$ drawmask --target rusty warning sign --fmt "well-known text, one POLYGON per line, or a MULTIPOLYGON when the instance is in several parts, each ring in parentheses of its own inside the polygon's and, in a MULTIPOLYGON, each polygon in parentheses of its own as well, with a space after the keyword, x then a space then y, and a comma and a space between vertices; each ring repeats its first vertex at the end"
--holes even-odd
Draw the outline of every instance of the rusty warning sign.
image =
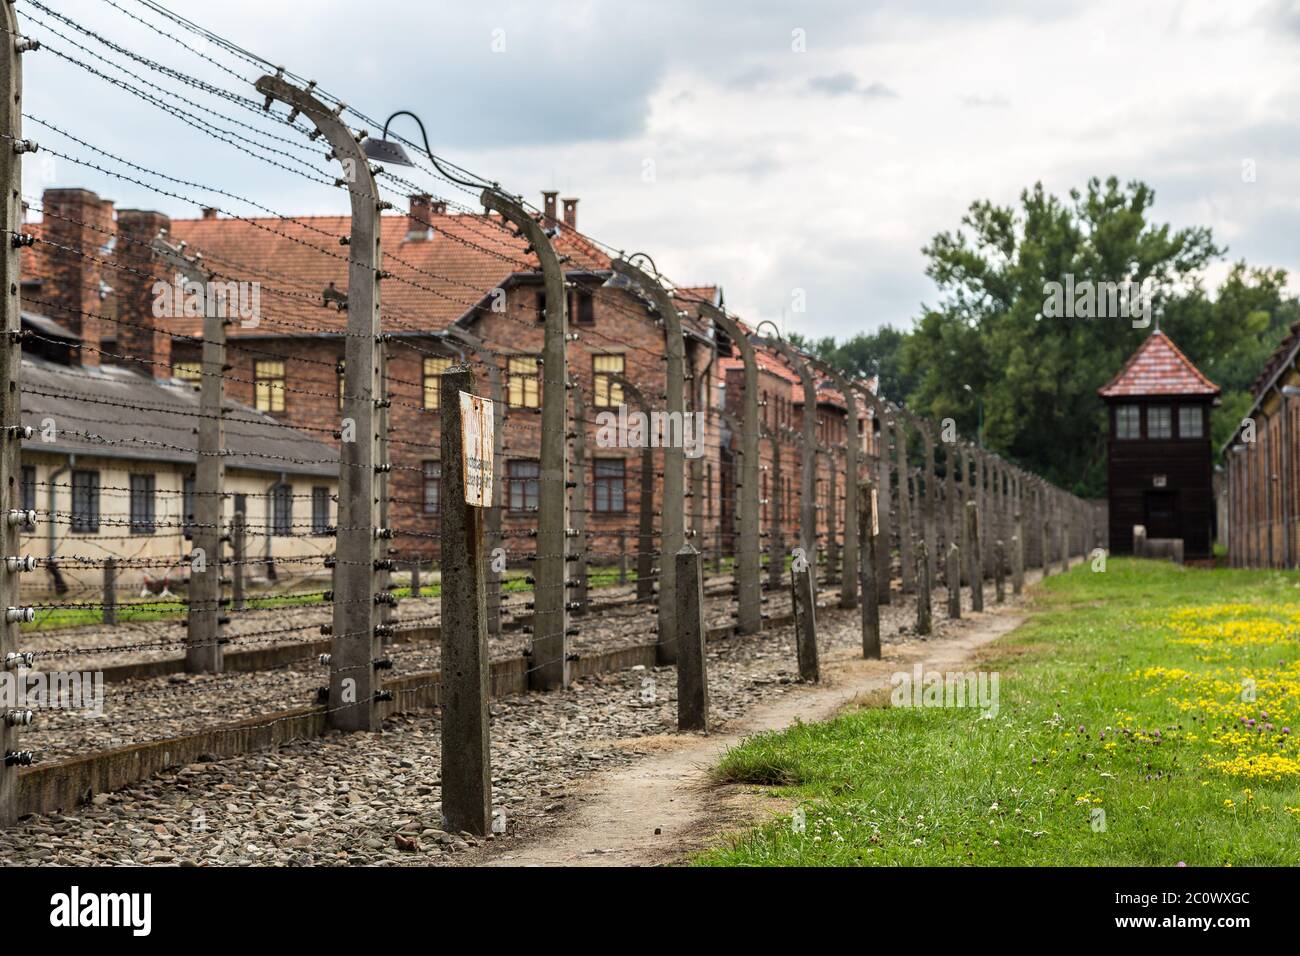
POLYGON ((461 391, 459 395, 462 424, 462 449, 465 502, 476 507, 488 507, 492 504, 493 486, 494 407, 492 401, 461 391))

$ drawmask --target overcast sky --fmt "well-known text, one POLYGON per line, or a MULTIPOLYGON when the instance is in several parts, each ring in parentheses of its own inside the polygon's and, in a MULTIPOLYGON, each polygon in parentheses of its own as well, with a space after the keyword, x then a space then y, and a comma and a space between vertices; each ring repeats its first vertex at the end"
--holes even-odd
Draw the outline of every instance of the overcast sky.
MULTIPOLYGON (((885 323, 906 327, 938 293, 924 273, 923 245, 938 231, 954 228, 972 199, 1009 203, 1037 179, 1060 196, 1092 175, 1142 179, 1156 189, 1156 216, 1177 226, 1207 224, 1233 260, 1300 269, 1300 109, 1300 2, 825 2, 630 0, 577 2, 265 0, 167 0, 169 8, 306 77, 373 116, 409 108, 424 118, 435 151, 537 202, 543 188, 580 198, 579 228, 621 249, 650 252, 664 273, 681 284, 721 284, 729 306, 747 318, 784 320, 787 330, 841 337, 885 323), (1242 175, 1245 161, 1254 161, 1255 182, 1242 175), (807 311, 791 310, 802 289, 807 311)), ((27 111, 125 159, 293 214, 343 211, 344 195, 248 158, 43 50, 24 57, 27 111)), ((124 15, 153 16, 134 0, 58 0, 47 5, 137 52, 251 95, 252 90, 124 15)), ((24 192, 37 195, 44 186, 87 186, 120 204, 193 216, 196 207, 49 156, 26 162, 24 192)), ((39 18, 80 44, 173 90, 184 90, 19 0, 20 29, 106 72, 122 75, 31 22, 39 18)), ((94 154, 29 121, 25 135, 79 158, 94 154)), ((257 208, 190 188, 173 188, 246 215, 257 208)), ((253 66, 227 61, 252 80, 253 66)))

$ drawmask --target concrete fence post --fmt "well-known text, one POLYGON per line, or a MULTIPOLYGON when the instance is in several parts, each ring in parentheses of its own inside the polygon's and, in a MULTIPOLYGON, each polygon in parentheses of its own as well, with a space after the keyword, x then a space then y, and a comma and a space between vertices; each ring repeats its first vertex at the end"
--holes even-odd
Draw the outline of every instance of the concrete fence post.
POLYGON ((1002 538, 997 538, 994 543, 993 550, 995 597, 995 603, 1002 604, 1005 600, 1005 548, 1002 538))
POLYGON ((874 509, 874 482, 868 478, 858 485, 857 502, 858 506, 857 537, 860 545, 859 558, 862 610, 862 648, 864 658, 879 659, 881 655, 879 593, 876 583, 877 570, 876 557, 877 516, 874 509))
POLYGON ((703 616, 703 581, 701 553, 687 543, 675 554, 677 587, 679 600, 675 610, 679 646, 677 664, 678 732, 695 731, 708 732, 708 691, 705 646, 706 635, 703 616))
POLYGON ((838 507, 837 457, 833 448, 828 450, 826 456, 828 464, 826 519, 826 583, 838 583, 843 588, 843 581, 840 571, 840 554, 838 530, 839 515, 838 507))
MULTIPOLYGON (((466 461, 486 457, 486 449, 464 447, 460 393, 478 394, 474 374, 468 367, 452 367, 440 377, 441 450, 443 490, 441 497, 441 650, 440 679, 442 780, 441 793, 445 829, 485 835, 491 826, 491 784, 489 730, 489 706, 484 509, 467 503, 467 492, 485 477, 466 461)), ((548 662, 532 660, 533 666, 543 666, 548 662)))
POLYGON ((117 611, 117 561, 115 557, 110 557, 105 560, 103 572, 102 609, 102 623, 110 626, 118 624, 117 611))
POLYGON ((971 597, 971 609, 975 612, 983 611, 983 567, 981 543, 981 534, 978 503, 971 501, 966 504, 966 517, 971 597))
POLYGON ((232 580, 232 608, 236 611, 243 611, 247 608, 246 591, 247 546, 246 517, 242 511, 236 511, 233 516, 231 526, 232 580))
POLYGON ((618 536, 619 547, 618 564, 618 583, 622 585, 626 584, 628 567, 627 542, 627 533, 625 529, 620 529, 618 536))
POLYGON ((1069 568, 1069 560, 1071 552, 1071 542, 1070 538, 1071 528, 1070 515, 1067 502, 1059 508, 1060 520, 1061 554, 1060 552, 1061 572, 1065 573, 1069 568))
POLYGON ((377 467, 380 463, 379 405, 387 400, 380 383, 380 223, 381 199, 368 159, 353 133, 332 108, 278 76, 265 75, 256 82, 256 89, 270 100, 280 100, 314 124, 329 143, 333 157, 351 171, 347 326, 343 425, 356 439, 341 442, 338 519, 329 696, 327 723, 340 730, 374 730, 380 725, 375 704, 379 682, 373 663, 381 654, 375 562, 383 557, 392 530, 379 526, 377 467))
MULTIPOLYGON (((413 599, 422 597, 420 570, 420 562, 418 558, 409 561, 410 583, 410 595, 413 599)), ((490 587, 488 600, 491 601, 490 587)), ((492 612, 489 608, 489 618, 492 612)))
POLYGON ((946 569, 947 610, 949 619, 959 619, 961 615, 960 576, 960 547, 954 542, 948 546, 946 557, 946 569))
POLYGON ((768 532, 768 589, 774 591, 780 587, 784 569, 785 552, 784 529, 784 512, 783 501, 785 488, 782 467, 781 442, 778 434, 774 431, 770 436, 773 458, 771 492, 772 499, 771 516, 768 532))
POLYGON ((572 613, 576 616, 587 615, 589 608, 588 553, 590 549, 587 533, 587 511, 593 498, 589 493, 588 467, 586 453, 586 408, 581 382, 575 382, 573 389, 573 443, 570 467, 573 487, 571 513, 573 535, 569 540, 575 553, 572 565, 572 613))
MULTIPOLYGON (((21 350, 17 343, 22 333, 20 292, 22 283, 19 238, 23 225, 21 176, 22 158, 16 148, 21 139, 22 73, 18 26, 13 4, 5 3, 1 15, 6 36, 0 47, 0 127, 10 141, 0 146, 0 184, 3 188, 4 228, 11 234, 0 255, 4 275, 0 294, 3 298, 3 347, 0 351, 0 427, 6 432, 0 440, 0 495, 3 499, 4 520, 0 520, 0 549, 6 557, 21 555, 21 529, 27 516, 14 514, 23 510, 21 471, 21 350)), ((18 816, 17 790, 19 767, 16 761, 11 765, 10 754, 18 754, 18 728, 0 719, 0 743, 5 759, 0 766, 0 826, 12 825, 18 816)), ((0 607, 21 608, 20 571, 0 561, 0 607)), ((20 622, 0 621, 0 658, 19 651, 20 622)), ((44 520, 55 521, 53 514, 44 520)))
POLYGON ((917 594, 916 630, 919 635, 928 635, 932 633, 932 585, 928 552, 923 536, 918 542, 916 558, 917 594))
POLYGON ((760 537, 761 489, 759 378, 757 352, 745 329, 721 309, 708 304, 701 304, 699 314, 721 327, 741 354, 743 382, 739 428, 740 441, 739 460, 733 467, 735 489, 733 493, 732 510, 739 532, 738 540, 733 538, 734 565, 738 607, 738 630, 742 633, 756 633, 762 629, 761 543, 760 537))
POLYGON ((898 532, 901 569, 901 586, 904 593, 910 592, 915 588, 914 563, 914 534, 910 484, 910 468, 908 458, 908 427, 906 419, 900 415, 896 420, 895 432, 898 474, 899 513, 899 527, 898 532))
MULTIPOLYGON (((660 665, 676 663, 678 649, 676 635, 675 556, 685 542, 685 466, 684 449, 680 442, 668 441, 662 450, 663 472, 661 519, 658 608, 658 632, 656 644, 656 659, 660 665)), ((685 404, 685 349, 680 316, 676 302, 659 280, 621 258, 612 263, 613 270, 633 282, 655 304, 664 327, 666 370, 666 408, 669 421, 684 422, 685 404)))
MULTIPOLYGON (((844 375, 820 359, 812 359, 813 364, 834 383, 845 403, 846 411, 845 477, 842 527, 843 531, 843 547, 839 556, 842 567, 840 579, 840 607, 847 609, 855 607, 858 600, 858 569, 860 547, 858 521, 860 510, 858 499, 860 475, 861 437, 856 388, 844 375)), ((833 509, 835 504, 832 493, 833 509)))
POLYGON ((817 387, 808 362, 782 338, 763 338, 763 343, 781 353, 799 377, 805 396, 802 418, 802 440, 800 448, 801 465, 800 486, 800 545, 808 562, 815 594, 819 548, 816 491, 816 480, 818 444, 817 435, 817 387))
MULTIPOLYGON (((570 508, 568 491, 569 475, 569 419, 567 351, 568 332, 567 291, 562 265, 543 223, 538 221, 516 200, 491 187, 481 194, 481 203, 513 224, 532 247, 541 267, 544 293, 540 457, 539 468, 538 526, 535 541, 535 593, 529 686, 536 690, 564 689, 569 684, 568 567, 572 553, 569 546, 570 508)), ((582 543, 575 540, 574 551, 583 551, 582 543)))
MULTIPOLYGON (((227 321, 214 310, 203 317, 203 342, 201 348, 200 417, 197 432, 194 511, 188 597, 185 667, 191 673, 221 673, 222 666, 221 622, 224 616, 222 596, 224 496, 224 392, 227 321)), ((213 274, 159 238, 152 244, 164 262, 195 282, 206 284, 213 274)))
POLYGON ((1037 519, 1039 527, 1040 545, 1040 560, 1042 577, 1046 578, 1050 573, 1051 562, 1050 541, 1050 523, 1049 512, 1045 482, 1039 480, 1036 491, 1037 511, 1037 519))
POLYGON ((1019 596, 1023 591, 1025 561, 1023 537, 1023 524, 1021 512, 1018 507, 1014 514, 1014 530, 1011 548, 1012 572, 1012 587, 1013 595, 1019 596))
POLYGON ((891 602, 892 554, 893 528, 894 523, 892 499, 891 442, 894 427, 892 417, 886 410, 883 402, 877 402, 877 412, 881 426, 878 449, 877 512, 879 524, 877 573, 880 604, 887 605, 891 602))
POLYGON ((819 682, 819 663, 816 636, 816 593, 814 580, 811 570, 811 561, 796 561, 791 570, 792 586, 792 607, 794 611, 796 652, 800 679, 809 682, 819 682))

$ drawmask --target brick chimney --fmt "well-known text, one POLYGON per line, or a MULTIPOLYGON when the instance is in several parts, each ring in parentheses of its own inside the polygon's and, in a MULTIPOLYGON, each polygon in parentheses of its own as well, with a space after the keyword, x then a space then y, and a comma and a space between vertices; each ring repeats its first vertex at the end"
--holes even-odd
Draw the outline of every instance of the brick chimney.
POLYGON ((543 226, 548 229, 553 228, 557 225, 557 220, 556 216, 557 210, 556 206, 558 191, 543 191, 544 207, 544 215, 543 226))
POLYGON ((406 236, 406 241, 424 241, 432 238, 433 232, 431 225, 433 213, 433 206, 432 197, 426 193, 409 196, 409 206, 408 229, 406 236))
POLYGON ((155 315, 154 277, 167 277, 167 267, 152 250, 152 241, 170 230, 170 219, 162 213, 142 210, 119 210, 117 218, 118 245, 115 258, 127 268, 117 275, 118 319, 116 353, 124 357, 120 362, 140 374, 156 378, 170 378, 171 337, 163 332, 180 331, 180 323, 166 316, 155 315))
POLYGON ((202 207, 202 219, 206 221, 215 220, 218 218, 218 209, 215 207, 202 207))
POLYGON ((578 198, 567 198, 562 200, 563 208, 563 220, 565 225, 573 231, 577 231, 576 218, 576 211, 578 202, 578 198))
POLYGON ((29 297, 27 304, 30 311, 46 315, 76 334, 88 348, 71 350, 71 362, 88 366, 99 365, 101 357, 95 349, 101 345, 103 330, 99 315, 105 314, 101 291, 101 282, 113 283, 116 271, 71 250, 76 250, 99 259, 113 259, 100 250, 114 237, 113 204, 83 188, 46 189, 42 198, 43 215, 42 236, 52 244, 37 247, 44 258, 46 275, 39 291, 29 297))

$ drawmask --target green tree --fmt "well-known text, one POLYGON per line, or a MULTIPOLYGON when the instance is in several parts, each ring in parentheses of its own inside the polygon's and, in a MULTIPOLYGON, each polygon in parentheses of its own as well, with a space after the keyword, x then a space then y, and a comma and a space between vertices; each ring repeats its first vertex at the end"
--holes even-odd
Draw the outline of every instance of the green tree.
MULTIPOLYGON (((1064 201, 1047 193, 1040 183, 1022 193, 1018 208, 981 201, 973 203, 957 230, 938 234, 923 250, 929 261, 926 272, 941 289, 940 305, 927 309, 902 347, 903 367, 917 382, 907 397, 912 406, 933 417, 954 417, 964 432, 974 435, 980 398, 984 402, 984 444, 1078 494, 1100 495, 1105 489, 1105 413, 1097 394, 1151 330, 1134 327, 1129 318, 1051 317, 1046 302, 1050 282, 1147 283, 1155 289, 1153 308, 1159 315, 1171 301, 1200 291, 1196 275, 1221 252, 1206 228, 1173 229, 1147 220, 1155 193, 1139 181, 1122 186, 1113 176, 1104 183, 1094 178, 1064 201)), ((1217 309, 1201 310, 1202 320, 1217 321, 1217 309)), ((1188 351, 1194 362, 1204 358, 1188 351)))

